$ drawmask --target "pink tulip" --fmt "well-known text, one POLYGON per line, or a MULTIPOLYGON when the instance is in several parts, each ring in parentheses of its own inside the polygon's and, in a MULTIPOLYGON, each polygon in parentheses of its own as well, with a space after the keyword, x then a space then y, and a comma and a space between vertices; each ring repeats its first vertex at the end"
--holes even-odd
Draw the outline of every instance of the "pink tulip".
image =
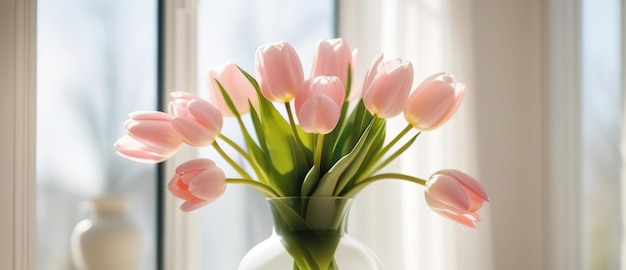
POLYGON ((294 48, 286 42, 279 42, 261 46, 256 50, 255 65, 258 82, 264 97, 271 101, 283 102, 287 102, 294 98, 296 90, 304 80, 304 75, 301 62, 294 48))
POLYGON ((381 118, 391 118, 401 113, 403 109, 411 88, 413 81, 413 67, 410 62, 399 59, 391 59, 383 61, 383 54, 379 54, 370 67, 365 80, 363 88, 362 97, 365 107, 373 114, 381 118))
POLYGON ((177 167, 174 175, 168 184, 168 189, 172 195, 185 201, 180 207, 181 211, 189 212, 205 205, 219 198, 224 192, 226 187, 225 174, 212 160, 199 158, 188 161, 182 164, 177 167))
POLYGON ((345 87, 347 85, 348 71, 348 66, 352 64, 352 53, 347 43, 341 38, 336 39, 324 40, 320 40, 317 45, 315 51, 311 74, 311 78, 324 75, 325 76, 337 76, 345 87))
POLYGON ((233 116, 233 113, 228 106, 216 81, 218 80, 233 102, 237 110, 240 114, 244 114, 250 112, 249 101, 254 105, 258 104, 257 92, 238 68, 236 64, 231 62, 221 67, 217 67, 209 69, 208 74, 208 86, 210 95, 215 104, 224 116, 233 116))
POLYGON ((205 146, 213 143, 216 137, 220 134, 223 123, 222 115, 218 109, 208 102, 190 93, 182 92, 174 92, 170 94, 174 100, 169 103, 169 111, 174 117, 172 124, 187 144, 194 146, 205 146))
POLYGON ((128 135, 119 139, 114 145, 117 150, 117 154, 128 159, 138 162, 152 164, 161 162, 175 155, 179 149, 182 143, 182 138, 174 128, 172 124, 173 118, 169 115, 165 113, 156 111, 150 112, 135 112, 130 115, 130 119, 125 122, 125 127, 127 130, 128 135))
POLYGON ((432 175, 426 184, 425 198, 427 203, 435 212, 451 219, 461 224, 475 228, 476 226, 475 222, 480 221, 480 217, 476 211, 480 209, 484 201, 489 201, 487 195, 480 184, 472 177, 460 171, 451 169, 448 169, 439 171, 432 175))
POLYGON ((309 79, 303 82, 296 94, 294 105, 295 109, 301 128, 305 131, 311 133, 326 134, 333 130, 337 124, 340 116, 341 108, 344 102, 345 90, 343 85, 338 77, 321 76, 309 79))
POLYGON ((408 123, 418 129, 423 131, 432 130, 440 126, 450 118, 459 106, 463 98, 465 91, 465 85, 461 83, 456 83, 452 75, 445 73, 438 73, 429 77, 420 84, 409 97, 404 110, 405 117, 408 123))

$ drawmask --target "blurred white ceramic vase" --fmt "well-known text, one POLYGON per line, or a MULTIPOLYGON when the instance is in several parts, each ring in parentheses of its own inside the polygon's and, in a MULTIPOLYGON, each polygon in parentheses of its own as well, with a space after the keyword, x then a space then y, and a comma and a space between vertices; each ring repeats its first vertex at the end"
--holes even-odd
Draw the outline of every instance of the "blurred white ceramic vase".
POLYGON ((78 223, 73 232, 71 238, 71 249, 72 257, 75 267, 80 270, 135 270, 139 269, 139 262, 141 250, 141 241, 138 228, 130 221, 126 215, 126 199, 123 197, 112 197, 101 197, 84 203, 88 210, 89 216, 78 223))

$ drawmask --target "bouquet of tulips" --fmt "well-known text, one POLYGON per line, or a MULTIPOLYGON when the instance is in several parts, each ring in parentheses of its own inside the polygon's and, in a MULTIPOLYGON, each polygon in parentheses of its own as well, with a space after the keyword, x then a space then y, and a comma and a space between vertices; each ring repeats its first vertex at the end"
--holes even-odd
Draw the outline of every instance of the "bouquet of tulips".
POLYGON ((305 79, 301 62, 295 50, 285 41, 258 47, 255 59, 256 76, 251 75, 233 63, 209 70, 209 85, 211 101, 204 100, 193 94, 184 92, 171 93, 172 100, 169 104, 169 112, 133 112, 125 124, 128 135, 119 139, 115 144, 118 154, 131 160, 147 163, 162 162, 175 155, 183 143, 198 147, 213 146, 222 158, 238 172, 238 177, 229 177, 209 158, 198 158, 180 164, 168 185, 171 194, 185 201, 180 210, 191 211, 212 202, 224 192, 227 184, 243 184, 259 190, 268 198, 285 197, 354 197, 366 186, 376 181, 388 179, 398 179, 424 185, 426 202, 435 212, 472 228, 480 218, 476 212, 488 198, 480 184, 472 177, 458 170, 448 169, 437 171, 427 180, 404 174, 378 172, 384 167, 409 149, 421 132, 432 130, 440 126, 452 116, 464 96, 465 86, 446 73, 437 73, 425 79, 411 91, 414 83, 414 71, 411 63, 400 59, 386 59, 382 53, 374 59, 365 77, 362 89, 351 89, 353 53, 343 39, 321 40, 316 47, 311 75, 305 79), (238 123, 246 145, 240 145, 221 133, 223 117, 233 117, 238 123), (408 126, 389 140, 386 140, 386 120, 403 113, 408 126), (224 146, 232 148, 248 163, 249 171, 224 152, 224 146), (287 113, 281 113, 276 106, 283 106, 287 113), (244 122, 244 117, 249 117, 251 121, 244 122))

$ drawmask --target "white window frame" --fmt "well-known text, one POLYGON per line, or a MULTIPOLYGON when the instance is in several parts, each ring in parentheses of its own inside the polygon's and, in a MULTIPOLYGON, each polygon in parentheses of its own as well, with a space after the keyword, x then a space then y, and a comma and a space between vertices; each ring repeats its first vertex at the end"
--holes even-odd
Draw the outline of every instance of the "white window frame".
POLYGON ((578 1, 552 0, 544 3, 545 17, 544 53, 546 57, 544 65, 545 73, 543 94, 545 121, 542 126, 544 151, 542 156, 545 163, 543 170, 543 204, 547 206, 542 215, 537 217, 543 219, 543 247, 544 255, 543 269, 583 269, 582 236, 580 205, 581 189, 581 153, 580 122, 577 116, 580 116, 580 34, 580 5, 578 1))
MULTIPOLYGON (((196 76, 197 72, 196 51, 196 15, 197 9, 195 0, 165 0, 164 18, 159 18, 164 20, 164 76, 163 107, 167 108, 167 104, 171 99, 170 92, 179 91, 196 91, 197 87, 196 76)), ((164 261, 164 269, 186 269, 193 270, 198 268, 199 253, 197 239, 198 234, 196 213, 184 213, 179 210, 180 201, 168 194, 164 197, 165 201, 164 261)), ((196 150, 189 147, 183 149, 174 157, 165 162, 165 182, 168 176, 174 174, 176 165, 197 156, 196 150)))
MULTIPOLYGON (((538 182, 543 193, 541 198, 544 209, 521 209, 525 213, 535 213, 529 217, 541 220, 537 233, 543 236, 543 243, 528 242, 531 246, 521 245, 512 250, 528 255, 540 252, 545 255, 530 258, 539 260, 544 269, 581 269, 579 230, 576 222, 580 217, 576 210, 579 186, 572 185, 579 176, 575 169, 579 167, 578 124, 569 116, 578 114, 577 107, 579 96, 570 90, 578 88, 578 8, 575 1, 558 0, 540 1, 533 1, 542 12, 543 33, 535 33, 543 39, 543 48, 532 51, 546 57, 540 66, 547 76, 540 78, 543 89, 540 99, 544 101, 541 114, 546 121, 535 124, 543 131, 541 141, 545 150, 535 157, 524 157, 528 159, 538 158, 546 162, 541 169, 541 179, 529 179, 538 182), (552 129, 554 123, 566 124, 564 129, 552 129)), ((3 87, 0 98, 0 123, 3 128, 0 134, 0 170, 3 174, 0 191, 0 237, 4 242, 0 247, 0 269, 22 270, 35 268, 35 131, 36 93, 35 89, 36 73, 36 0, 0 0, 0 82, 3 87)), ((165 87, 167 91, 195 89, 195 0, 167 0, 166 5, 165 87)), ((197 251, 192 243, 196 232, 192 215, 183 214, 177 209, 178 203, 170 196, 166 196, 165 269, 195 269, 191 262, 197 261, 197 251)), ((358 1, 340 1, 342 13, 361 9, 358 1)), ((166 165, 166 176, 171 173, 176 160, 166 165)), ((182 152, 181 159, 193 156, 193 152, 182 152)), ((476 17, 487 11, 474 9, 476 17)), ((520 208, 532 206, 520 204, 520 208)), ((492 193, 507 191, 491 190, 492 193)), ((365 30, 358 35, 366 35, 365 30)))
POLYGON ((36 0, 8 0, 0 2, 0 83, 2 87, 0 99, 0 123, 3 127, 0 136, 0 170, 4 176, 0 178, 0 237, 4 241, 0 247, 0 269, 11 269, 15 270, 34 269, 35 220, 35 129, 36 97, 35 93, 36 71, 36 0))

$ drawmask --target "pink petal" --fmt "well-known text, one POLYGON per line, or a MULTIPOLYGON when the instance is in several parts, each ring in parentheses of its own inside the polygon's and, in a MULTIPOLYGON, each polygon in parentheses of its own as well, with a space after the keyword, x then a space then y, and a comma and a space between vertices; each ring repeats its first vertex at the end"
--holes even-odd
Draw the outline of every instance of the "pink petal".
POLYGON ((459 106, 464 96, 465 90, 465 85, 461 83, 456 83, 452 75, 445 73, 438 73, 432 75, 421 83, 410 96, 405 109, 405 117, 407 121, 416 128, 423 131, 432 130, 442 125, 452 116, 459 106))
POLYGON ((453 169, 442 169, 434 174, 443 174, 448 175, 454 178, 459 182, 465 187, 470 190, 479 197, 486 201, 490 201, 486 193, 483 188, 477 180, 471 176, 461 171, 453 169))
POLYGON ((136 140, 152 148, 159 149, 160 152, 166 152, 178 148, 182 141, 182 139, 173 127, 171 121, 141 120, 130 119, 125 122, 125 127, 127 130, 128 134, 136 140))
POLYGON ((338 39, 320 40, 317 45, 314 56, 313 66, 311 70, 311 77, 323 76, 337 76, 344 86, 345 84, 346 86, 348 74, 348 65, 352 63, 353 56, 347 43, 342 38, 336 38, 338 39))
POLYGON ((415 88, 416 90, 421 89, 422 89, 436 79, 441 76, 446 74, 448 73, 442 72, 438 72, 440 73, 435 73, 425 79, 415 88))
POLYGON ((209 145, 214 142, 215 137, 203 126, 197 122, 191 119, 187 118, 175 118, 172 123, 173 127, 183 136, 185 142, 190 145, 195 146, 204 146, 209 145))
POLYGON ((367 74, 365 77, 365 81, 363 84, 363 95, 366 95, 370 88, 370 86, 376 77, 376 75, 378 71, 378 65, 379 67, 381 61, 383 61, 384 56, 385 55, 381 53, 377 55, 376 56, 370 65, 368 72, 367 70, 367 74))
POLYGON ((181 100, 188 101, 195 99, 198 99, 199 97, 191 93, 187 92, 179 91, 175 91, 177 92, 171 92, 170 95, 173 99, 177 100, 181 100))
POLYGON ((304 76, 301 63, 299 58, 292 46, 284 41, 261 46, 257 50, 255 58, 255 67, 258 79, 263 94, 269 101, 286 102, 292 99, 295 95, 297 88, 304 80, 304 76))
POLYGON ((216 108, 208 102, 203 100, 194 100, 188 103, 188 107, 189 111, 197 121, 199 123, 205 127, 211 135, 215 137, 220 134, 223 123, 223 118, 221 112, 216 108))
POLYGON ((175 170, 177 174, 182 174, 187 173, 192 171, 210 169, 208 168, 216 167, 216 166, 215 162, 209 159, 203 158, 197 158, 185 162, 177 166, 175 170))
POLYGON ((295 50, 292 46, 285 42, 281 51, 282 53, 282 59, 283 63, 282 68, 283 79, 285 80, 284 84, 287 92, 293 97, 297 89, 304 80, 304 75, 301 62, 295 50))
POLYGON ((188 189, 188 185, 187 185, 181 181, 181 177, 177 174, 175 174, 171 179, 168 184, 167 187, 171 194, 176 197, 185 200, 189 200, 196 199, 196 197, 191 194, 188 189))
POLYGON ((298 118, 301 126, 304 131, 311 133, 327 134, 335 128, 338 122, 340 114, 340 109, 331 98, 323 95, 315 95, 306 101, 302 106, 298 114, 298 118))
POLYGON ((436 212, 459 223, 463 225, 467 226, 471 228, 475 228, 477 227, 474 221, 474 220, 471 219, 464 215, 458 215, 446 212, 436 212))
POLYGON ((210 203, 210 201, 206 201, 198 199, 196 200, 192 200, 186 201, 180 206, 180 210, 185 212, 189 212, 199 208, 206 205, 210 203))
POLYGON ((212 201, 220 197, 224 192, 226 188, 225 179, 225 175, 223 171, 217 167, 213 167, 204 171, 198 175, 190 182, 189 187, 189 192, 198 198, 209 201, 212 201))
POLYGON ((466 86, 464 84, 460 83, 456 83, 455 86, 455 98, 454 102, 446 113, 440 120, 436 125, 439 126, 446 122, 456 111, 460 105, 464 97, 465 93, 466 86))
POLYGON ((363 97, 363 101, 366 108, 371 112, 379 117, 386 118, 390 118, 400 114, 403 110, 408 97, 413 80, 413 68, 410 62, 395 63, 402 60, 397 59, 395 60, 389 60, 379 65, 377 76, 364 88, 363 97))
POLYGON ((420 130, 430 130, 439 126, 438 123, 442 122, 443 118, 449 113, 455 103, 455 95, 454 90, 451 86, 440 81, 435 81, 435 82, 422 89, 417 89, 411 96, 406 105, 405 111, 408 121, 415 127, 420 130))
MULTIPOLYGON (((438 214, 453 220, 461 224, 469 227, 476 228, 474 221, 477 221, 481 219, 477 220, 473 218, 468 218, 465 214, 460 214, 448 211, 449 206, 443 204, 427 194, 425 194, 425 198, 428 205, 438 214)), ((474 216, 470 214, 470 217, 474 216)))
POLYGON ((149 164, 153 164, 158 163, 170 158, 177 152, 179 148, 173 149, 170 151, 164 152, 157 149, 152 148, 140 142, 129 136, 125 136, 117 140, 114 145, 117 151, 116 153, 121 156, 130 160, 137 162, 149 164))
POLYGON ((230 62, 223 66, 212 68, 208 71, 208 80, 209 92, 214 103, 224 116, 232 116, 234 115, 228 106, 216 81, 218 80, 230 97, 239 113, 244 114, 250 111, 248 100, 255 106, 258 102, 257 94, 254 88, 240 71, 235 63, 230 62))
POLYGON ((476 212, 470 212, 464 215, 466 216, 466 217, 474 221, 477 221, 475 222, 481 221, 481 219, 480 215, 476 212))
POLYGON ((158 111, 137 111, 129 114, 129 118, 136 120, 153 120, 170 121, 172 120, 172 116, 166 113, 158 111))
POLYGON ((452 210, 457 209, 466 212, 470 209, 470 202, 461 185, 453 178, 444 174, 435 174, 427 181, 426 188, 426 192, 435 199, 451 207, 446 210, 452 210))

